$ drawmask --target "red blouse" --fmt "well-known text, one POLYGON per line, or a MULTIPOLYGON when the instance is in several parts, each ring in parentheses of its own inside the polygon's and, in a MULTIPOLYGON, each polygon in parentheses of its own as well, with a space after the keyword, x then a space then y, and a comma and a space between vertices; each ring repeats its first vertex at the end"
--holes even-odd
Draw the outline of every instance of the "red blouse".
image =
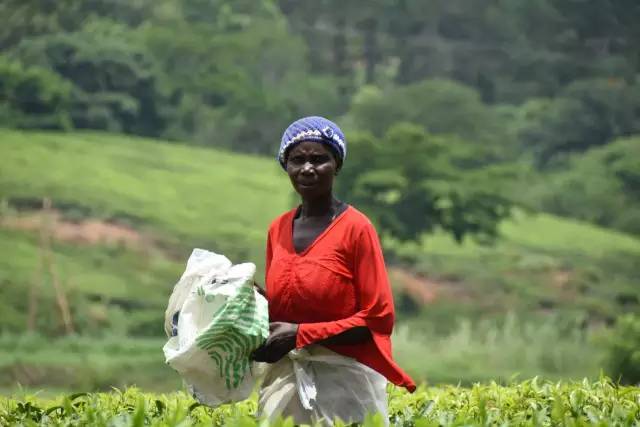
POLYGON ((415 383, 392 359, 391 335, 395 317, 392 295, 377 234, 374 227, 366 216, 350 205, 302 253, 296 253, 293 243, 293 224, 296 208, 280 216, 271 224, 268 235, 266 261, 266 290, 269 303, 270 321, 281 321, 299 324, 296 348, 300 348, 335 335, 354 327, 365 326, 371 331, 373 339, 361 344, 339 345, 326 345, 329 349, 346 356, 354 358, 385 376, 389 381, 411 391, 415 390, 415 383))

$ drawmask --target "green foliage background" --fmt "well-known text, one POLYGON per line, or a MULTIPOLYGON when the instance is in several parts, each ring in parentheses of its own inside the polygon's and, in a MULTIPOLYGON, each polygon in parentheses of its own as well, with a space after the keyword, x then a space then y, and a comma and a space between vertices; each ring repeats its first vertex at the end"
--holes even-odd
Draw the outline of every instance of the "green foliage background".
MULTIPOLYGON (((367 213, 380 231, 394 287, 399 322, 397 358, 418 378, 438 382, 508 381, 513 374, 559 379, 597 376, 601 368, 625 382, 638 382, 636 320, 623 316, 640 310, 638 257, 640 253, 640 62, 638 58, 640 5, 630 0, 571 1, 437 0, 327 0, 312 2, 285 0, 140 0, 128 2, 116 0, 7 0, 0 3, 0 304, 1 313, 0 387, 12 390, 15 386, 96 389, 137 384, 160 390, 177 386, 152 350, 162 344, 161 320, 165 301, 193 246, 224 252, 235 262, 252 260, 263 274, 264 238, 269 222, 297 202, 273 157, 286 124, 303 115, 324 115, 338 122, 348 134, 349 154, 336 189, 338 196, 367 213), (136 236, 134 243, 53 238, 54 272, 43 271, 42 199, 52 198, 56 225, 77 228, 90 224, 113 227, 136 236), (56 274, 67 292, 77 337, 64 337, 53 286, 56 274), (34 300, 39 303, 33 332, 25 335, 34 300), (118 372, 140 372, 125 379, 118 372)), ((443 424, 457 422, 444 413, 443 424)))
MULTIPOLYGON (((389 389, 389 424, 396 426, 481 426, 497 424, 504 425, 633 425, 640 421, 639 390, 635 387, 619 387, 605 378, 592 382, 552 383, 534 379, 506 387, 495 384, 479 385, 467 389, 453 386, 434 388, 422 387, 413 395, 396 389, 389 389)), ((238 404, 224 405, 214 410, 200 406, 183 393, 163 395, 145 394, 133 388, 122 391, 91 394, 80 393, 47 399, 29 395, 18 398, 0 400, 0 420, 10 424, 69 425, 88 424, 96 426, 120 425, 135 426, 238 426, 247 427, 267 424, 255 419, 256 403, 254 399, 238 404)), ((385 426, 384 420, 377 414, 367 418, 362 425, 374 427, 385 426)), ((293 427, 292 419, 274 421, 268 425, 283 427, 293 427)), ((337 420, 336 426, 349 425, 337 420)))

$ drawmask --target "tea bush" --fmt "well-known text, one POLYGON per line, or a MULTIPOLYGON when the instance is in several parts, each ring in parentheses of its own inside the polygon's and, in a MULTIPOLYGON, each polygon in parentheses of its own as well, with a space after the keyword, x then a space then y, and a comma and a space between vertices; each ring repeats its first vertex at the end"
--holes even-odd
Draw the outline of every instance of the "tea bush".
MULTIPOLYGON (((421 386, 413 395, 391 386, 389 390, 389 421, 391 426, 462 426, 510 425, 541 426, 552 425, 585 426, 589 425, 640 426, 640 388, 620 385, 602 376, 597 382, 556 382, 541 381, 536 378, 507 386, 501 386, 495 383, 476 384, 469 388, 456 386, 434 387, 421 386)), ((92 394, 80 393, 45 399, 32 395, 0 398, 0 425, 111 426, 212 426, 265 427, 269 425, 287 427, 294 427, 291 420, 278 420, 271 423, 255 418, 256 398, 214 409, 201 406, 184 393, 160 394, 145 393, 134 387, 126 390, 92 394)), ((363 425, 372 427, 384 425, 384 421, 378 414, 367 418, 363 425)), ((345 425, 338 421, 335 425, 345 425)))

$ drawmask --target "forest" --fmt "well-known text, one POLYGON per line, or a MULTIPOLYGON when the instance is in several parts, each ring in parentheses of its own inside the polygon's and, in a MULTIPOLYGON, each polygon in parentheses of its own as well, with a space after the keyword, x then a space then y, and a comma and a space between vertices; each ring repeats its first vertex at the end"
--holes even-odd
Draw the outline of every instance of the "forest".
POLYGON ((337 183, 337 195, 367 213, 380 232, 398 309, 397 349, 399 360, 419 379, 439 383, 507 382, 512 375, 556 379, 597 378, 601 369, 627 383, 640 382, 640 262, 640 3, 635 0, 340 0, 295 1, 291 0, 3 0, 0 4, 0 305, 0 390, 23 386, 95 390, 134 383, 164 392, 177 384, 160 359, 161 319, 167 298, 193 246, 220 250, 235 261, 249 260, 264 269, 264 242, 269 221, 297 202, 274 158, 284 128, 299 116, 320 115, 338 122, 347 135, 348 156, 337 183), (90 224, 97 238, 64 234, 90 224))
POLYGON ((517 2, 491 0, 467 1, 320 1, 308 4, 292 1, 161 1, 67 0, 55 2, 7 0, 0 7, 0 95, 0 125, 23 129, 93 129, 134 134, 247 153, 273 154, 284 127, 296 117, 312 114, 338 118, 350 135, 353 157, 342 191, 345 198, 376 206, 382 227, 402 239, 411 239, 439 225, 461 240, 466 234, 492 237, 495 224, 513 204, 586 221, 633 234, 640 234, 638 143, 629 137, 640 132, 639 29, 640 6, 632 0, 593 1, 537 0, 517 2), (420 200, 421 209, 405 209, 420 200), (372 149, 370 162, 361 153, 372 149), (407 152, 419 155, 407 163, 407 152))

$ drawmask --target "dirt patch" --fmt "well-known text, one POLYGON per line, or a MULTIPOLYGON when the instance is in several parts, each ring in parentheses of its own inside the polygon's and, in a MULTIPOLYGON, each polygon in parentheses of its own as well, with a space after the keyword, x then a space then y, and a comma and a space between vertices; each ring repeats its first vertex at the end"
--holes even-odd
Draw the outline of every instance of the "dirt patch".
POLYGON ((393 283, 399 286, 417 302, 423 304, 428 304, 434 301, 437 297, 437 291, 438 285, 434 282, 414 275, 403 269, 391 267, 393 268, 389 268, 389 274, 393 283))
POLYGON ((40 212, 30 213, 0 218, 0 226, 9 229, 36 232, 40 232, 44 227, 48 227, 53 238, 58 241, 91 245, 101 244, 114 245, 123 245, 129 248, 138 249, 149 248, 153 243, 151 238, 128 226, 93 219, 79 222, 72 222, 64 220, 60 212, 52 209, 47 216, 40 212))
POLYGON ((569 283, 572 276, 572 272, 565 270, 562 270, 553 272, 552 277, 552 283, 554 287, 561 289, 565 289, 569 283))
POLYGON ((437 280, 416 274, 406 269, 395 267, 389 268, 389 275, 391 280, 395 285, 400 287, 417 302, 424 305, 433 303, 438 299, 454 299, 460 301, 469 301, 473 298, 470 292, 462 283, 458 283, 441 280, 437 280))

